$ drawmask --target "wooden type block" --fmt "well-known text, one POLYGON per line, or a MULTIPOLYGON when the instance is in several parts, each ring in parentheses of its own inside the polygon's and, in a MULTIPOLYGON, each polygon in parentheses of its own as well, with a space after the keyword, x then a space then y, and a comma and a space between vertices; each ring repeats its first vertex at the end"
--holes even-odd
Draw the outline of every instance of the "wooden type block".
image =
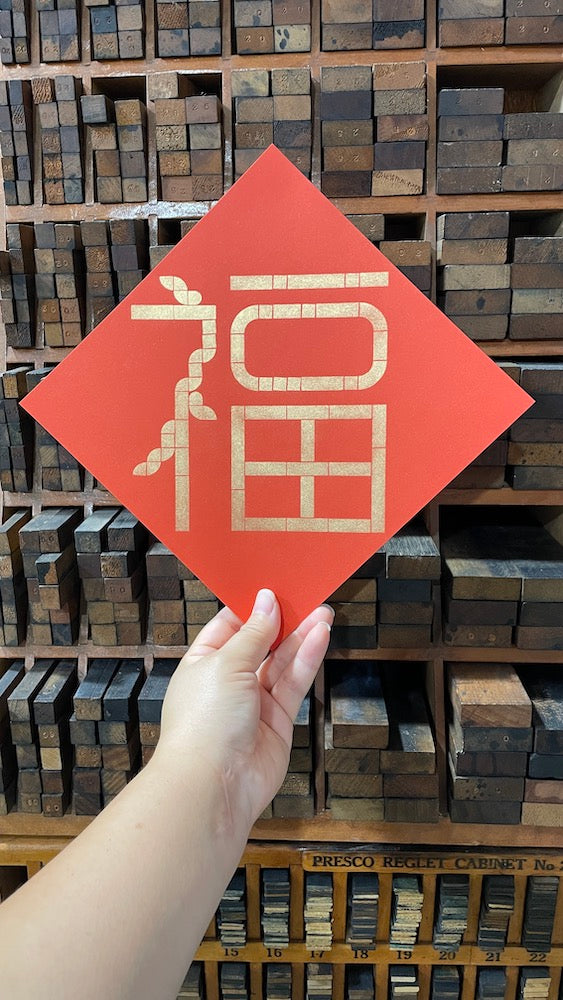
POLYGON ((105 768, 101 770, 101 777, 104 805, 108 805, 108 799, 114 798, 123 789, 133 776, 132 770, 124 771, 117 771, 105 768))
POLYGON ((397 625, 381 623, 378 626, 378 635, 379 645, 383 648, 412 648, 430 646, 432 639, 432 631, 430 626, 424 625, 397 625))
POLYGON ((94 659, 90 663, 86 674, 74 695, 73 699, 75 716, 77 721, 99 721, 104 717, 102 704, 104 695, 118 668, 120 661, 115 659, 94 659))
POLYGON ((400 602, 393 602, 389 603, 381 602, 378 605, 378 622, 383 625, 431 625, 433 620, 434 608, 432 603, 400 602))
POLYGON ((335 121, 322 121, 322 139, 324 147, 341 146, 366 146, 373 142, 373 120, 335 120, 335 121))
POLYGON ((284 795, 307 796, 311 795, 312 789, 311 775, 303 773, 294 773, 288 772, 279 790, 278 794, 284 796, 284 795))
POLYGON ((100 744, 114 746, 126 746, 138 733, 138 728, 135 722, 116 722, 101 720, 98 724, 98 733, 100 744))
POLYGON ((10 733, 13 743, 18 744, 29 744, 33 742, 35 736, 35 732, 32 723, 28 721, 22 722, 10 722, 10 733))
POLYGON ((342 170, 334 172, 323 171, 321 178, 321 188, 324 194, 330 197, 367 197, 371 194, 372 186, 372 173, 368 171, 351 170, 347 171, 342 170))
POLYGON ((450 737, 454 739, 458 752, 521 752, 531 750, 533 741, 533 729, 502 727, 471 727, 461 728, 455 719, 450 727, 450 737))
POLYGON ((534 288, 538 289, 547 288, 558 288, 563 287, 563 269, 560 264, 554 263, 555 264, 541 263, 536 265, 532 264, 523 264, 517 263, 511 265, 511 283, 513 288, 534 288))
POLYGON ((16 754, 18 769, 37 768, 39 764, 39 758, 38 749, 34 743, 30 744, 16 744, 16 754))
POLYGON ((508 462, 515 465, 538 466, 563 466, 563 446, 559 443, 529 443, 511 442, 508 451, 508 462))
MULTIPOLYGON (((19 551, 19 533, 24 524, 30 520, 31 514, 29 509, 24 511, 18 511, 9 516, 5 522, 0 525, 0 555, 6 555, 11 556, 19 551)), ((1 692, 1 677, 0 679, 0 694, 1 692)))
POLYGON ((493 806, 490 802, 466 801, 451 799, 449 805, 450 818, 453 823, 471 823, 488 824, 499 823, 509 825, 516 825, 520 823, 520 819, 522 807, 521 802, 496 802, 493 806))
POLYGON ((313 796, 305 796, 277 795, 273 801, 273 814, 275 818, 296 819, 309 819, 314 817, 314 805, 313 796))
POLYGON ((32 709, 33 700, 40 689, 54 668, 56 661, 52 660, 40 659, 35 661, 31 668, 16 686, 10 692, 7 699, 8 711, 11 722, 33 722, 32 709))
POLYGON ((146 540, 146 529, 136 517, 123 509, 107 524, 107 547, 114 551, 136 551, 142 549, 146 540))
POLYGON ((83 767, 101 767, 102 761, 101 746, 97 745, 83 745, 85 746, 75 745, 75 760, 76 766, 83 767))
POLYGON ((18 774, 17 778, 18 782, 18 789, 22 794, 37 795, 41 793, 42 788, 40 771, 36 768, 21 769, 18 774))
POLYGON ((480 114, 475 116, 467 115, 445 116, 438 118, 438 141, 486 141, 502 139, 504 128, 504 118, 503 114, 493 115, 480 114))
POLYGON ((144 676, 142 662, 138 660, 127 660, 121 662, 117 671, 103 697, 103 719, 107 721, 121 721, 126 722, 137 718, 137 695, 143 684, 144 676))
MULTIPOLYGON (((508 252, 508 241, 504 239, 466 239, 452 240, 438 240, 437 247, 437 261, 442 264, 502 264, 506 263, 508 252)), ((514 284, 514 267, 520 265, 511 265, 511 283, 514 284)), ((542 266, 538 264, 537 270, 542 271, 542 266)), ((464 145, 460 143, 455 146, 464 145)))
POLYGON ((38 727, 38 733, 39 745, 42 747, 56 747, 67 746, 69 742, 68 713, 65 718, 60 719, 55 723, 43 724, 38 727))
POLYGON ((321 92, 321 121, 343 121, 350 120, 357 121, 368 120, 372 118, 372 95, 370 91, 352 91, 348 92, 341 91, 337 92, 321 92))
POLYGON ((383 776, 383 793, 385 798, 394 798, 405 799, 409 798, 420 799, 438 799, 439 777, 438 773, 422 775, 400 774, 389 773, 383 776))
POLYGON ((439 821, 439 804, 437 798, 429 799, 414 799, 386 798, 384 808, 384 818, 386 822, 421 823, 435 823, 439 821))
MULTIPOLYGON (((70 545, 60 552, 49 552, 38 556, 35 563, 37 578, 40 585, 47 585, 56 586, 61 583, 75 565, 76 561, 74 546, 70 545)), ((57 463, 57 451, 55 447, 52 465, 57 463)), ((42 452, 49 450, 48 448, 41 448, 42 452)), ((43 461, 43 464, 48 465, 52 463, 43 461)))
POLYGON ((563 803, 563 786, 560 781, 553 779, 526 779, 524 798, 526 802, 541 803, 563 803))
POLYGON ((369 171, 373 169, 374 163, 374 153, 373 146, 354 146, 350 147, 340 146, 335 147, 325 147, 324 152, 324 165, 325 171, 369 171))
POLYGON ((560 190, 563 186, 563 171, 559 165, 544 164, 528 165, 515 166, 511 165, 502 167, 502 190, 508 191, 517 190, 560 190))
POLYGON ((40 725, 57 722, 65 715, 70 716, 72 695, 76 687, 77 680, 76 673, 76 663, 72 661, 60 661, 50 673, 39 691, 35 696, 33 703, 33 714, 36 725, 40 725))
POLYGON ((488 141, 472 141, 438 142, 437 163, 440 168, 446 167, 501 166, 503 157, 503 142, 499 140, 492 140, 488 141))
POLYGON ((330 598, 330 602, 345 602, 354 603, 375 602, 377 595, 377 587, 375 579, 361 579, 353 577, 340 586, 330 598))
POLYGON ((524 113, 513 113, 505 115, 504 139, 563 139, 563 126, 560 113, 554 112, 526 112, 524 113))
POLYGON ((528 775, 532 778, 559 780, 563 779, 563 755, 559 754, 547 754, 531 753, 528 762, 528 775))
POLYGON ((516 625, 518 617, 518 602, 487 600, 482 601, 464 600, 453 600, 446 593, 445 610, 445 617, 448 624, 452 626, 461 625, 516 625))
POLYGON ((336 626, 372 626, 376 624, 376 609, 374 603, 365 603, 354 602, 347 604, 333 604, 333 608, 335 612, 335 622, 336 626))
POLYGON ((92 795, 101 793, 101 778, 99 769, 95 768, 83 768, 75 767, 72 772, 73 786, 74 793, 92 795))
POLYGON ((424 45, 425 35, 425 19, 375 21, 373 27, 373 49, 404 48, 416 48, 424 45))
POLYGON ((404 580, 425 579, 440 579, 440 556, 437 548, 431 536, 427 534, 421 523, 416 520, 407 525, 384 545, 381 550, 385 555, 385 571, 388 579, 404 580))
POLYGON ((505 23, 504 17, 496 17, 486 18, 477 17, 461 19, 440 20, 438 28, 440 47, 453 47, 477 45, 486 46, 503 44, 505 23))
MULTIPOLYGON (((41 795, 38 793, 32 794, 20 792, 18 788, 17 797, 17 810, 20 812, 36 814, 41 814, 41 795)), ((0 802, 0 809, 2 805, 0 802)))
POLYGON ((466 290, 477 289, 510 288, 510 266, 505 264, 452 265, 444 266, 440 275, 440 285, 443 290, 466 290))
POLYGON ((458 751, 454 739, 450 736, 449 751, 455 774, 466 776, 477 775, 488 776, 525 777, 527 765, 527 756, 525 752, 506 752, 502 751, 493 753, 486 751, 480 752, 458 751))
POLYGON ((511 646, 513 641, 513 630, 511 626, 498 626, 492 625, 485 626, 477 625, 451 625, 445 622, 443 639, 445 644, 457 646, 468 646, 494 648, 505 648, 511 646))
POLYGON ((367 214, 365 215, 351 215, 347 216, 348 220, 365 236, 372 242, 376 242, 383 239, 384 235, 384 215, 367 214))
POLYGON ((144 568, 140 565, 129 578, 103 578, 103 585, 104 599, 110 601, 121 603, 128 603, 139 597, 144 587, 144 568))
POLYGON ((330 695, 332 736, 332 742, 334 747, 362 747, 381 748, 387 745, 389 728, 378 669, 366 667, 361 670, 339 675, 333 678, 330 695))
POLYGON ((559 649, 563 648, 563 626, 536 627, 517 625, 515 632, 515 643, 518 648, 527 649, 559 649))
POLYGON ((468 315, 473 316, 498 315, 507 314, 510 308, 511 298, 511 293, 509 289, 494 289, 492 290, 476 290, 446 291, 442 297, 441 306, 448 316, 454 317, 468 315))
POLYGON ((495 192, 505 188, 504 179, 504 168, 497 166, 473 166, 469 167, 437 167, 437 191, 441 194, 450 194, 490 192, 495 192))
POLYGON ((389 718, 389 737, 388 748, 381 751, 381 772, 386 773, 392 772, 406 774, 431 774, 435 772, 436 766, 435 747, 423 694, 415 688, 410 688, 404 693, 405 682, 391 677, 390 672, 385 671, 385 697, 389 718))
POLYGON ((451 795, 457 800, 474 801, 509 802, 522 801, 524 796, 524 777, 500 777, 496 775, 491 777, 486 777, 482 775, 474 776, 457 776, 452 770, 452 764, 450 760, 450 768, 449 785, 451 795))
POLYGON ((380 798, 383 793, 383 777, 379 774, 368 775, 333 773, 328 775, 327 787, 330 797, 361 798, 380 798))
POLYGON ((478 88, 443 88, 440 92, 438 98, 438 115, 442 117, 466 115, 474 116, 489 115, 502 115, 504 106, 504 88, 491 88, 480 87, 478 88))
POLYGON ((383 799, 341 798, 327 796, 327 807, 330 811, 331 818, 335 820, 354 820, 366 822, 379 822, 383 820, 384 816, 384 804, 383 799))
MULTIPOLYGON (((148 722, 141 721, 139 724, 139 731, 141 743, 144 747, 148 746, 152 747, 156 746, 160 737, 160 723, 148 722)), ((141 708, 139 705, 139 713, 141 713, 141 708)), ((160 710, 159 711, 159 720, 160 718, 160 710)), ((160 701, 160 709, 162 704, 160 701)))
POLYGON ((506 44, 524 44, 528 45, 547 44, 561 44, 563 37, 563 29, 561 15, 534 17, 529 16, 515 17, 507 17, 505 31, 506 44))

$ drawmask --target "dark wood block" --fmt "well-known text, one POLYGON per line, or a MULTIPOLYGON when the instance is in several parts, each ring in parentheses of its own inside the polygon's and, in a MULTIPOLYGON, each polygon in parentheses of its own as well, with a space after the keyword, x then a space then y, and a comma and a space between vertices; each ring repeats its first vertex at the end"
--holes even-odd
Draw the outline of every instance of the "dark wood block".
POLYGON ((115 659, 95 659, 90 662, 87 673, 74 695, 74 712, 77 720, 86 720, 97 721, 103 718, 102 700, 105 693, 118 668, 120 661, 115 659))
POLYGON ((107 690, 103 698, 103 719, 111 721, 122 721, 126 722, 137 717, 137 696, 144 680, 144 674, 142 662, 137 660, 122 661, 119 668, 107 690))
POLYGON ((500 823, 508 825, 516 825, 520 823, 521 807, 521 802, 511 802, 495 803, 493 807, 490 802, 464 801, 452 799, 449 805, 450 819, 455 823, 476 823, 483 824, 500 823))
POLYGON ((384 815, 385 821, 394 822, 436 823, 439 819, 439 804, 437 798, 429 799, 415 799, 385 798, 384 815))
POLYGON ((41 660, 35 662, 16 687, 12 689, 7 699, 8 710, 11 722, 28 722, 33 720, 32 711, 33 700, 55 666, 56 660, 41 660))

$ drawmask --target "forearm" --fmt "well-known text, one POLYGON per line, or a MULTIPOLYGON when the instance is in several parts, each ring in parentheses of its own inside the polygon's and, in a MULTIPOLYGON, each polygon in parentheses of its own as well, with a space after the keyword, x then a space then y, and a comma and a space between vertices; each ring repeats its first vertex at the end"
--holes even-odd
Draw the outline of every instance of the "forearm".
POLYGON ((120 1000, 167 1000, 176 996, 177 989, 243 851, 249 830, 245 820, 231 817, 222 783, 192 760, 188 773, 157 752, 148 766, 89 827, 52 862, 0 908, 0 933, 3 941, 0 974, 7 995, 16 1000, 36 993, 49 1000, 75 998, 78 984, 82 1000, 119 995, 120 1000), (61 969, 61 942, 66 942, 64 965, 61 969))

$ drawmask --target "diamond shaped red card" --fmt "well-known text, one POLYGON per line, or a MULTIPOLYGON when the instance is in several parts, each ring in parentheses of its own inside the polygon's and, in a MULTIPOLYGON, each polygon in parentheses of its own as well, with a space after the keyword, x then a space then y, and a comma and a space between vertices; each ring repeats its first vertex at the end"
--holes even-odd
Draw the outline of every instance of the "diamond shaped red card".
POLYGON ((228 605, 245 618, 258 587, 271 586, 281 601, 285 634, 326 597, 531 405, 532 400, 393 266, 275 147, 270 147, 219 202, 120 305, 26 399, 23 406, 228 605))

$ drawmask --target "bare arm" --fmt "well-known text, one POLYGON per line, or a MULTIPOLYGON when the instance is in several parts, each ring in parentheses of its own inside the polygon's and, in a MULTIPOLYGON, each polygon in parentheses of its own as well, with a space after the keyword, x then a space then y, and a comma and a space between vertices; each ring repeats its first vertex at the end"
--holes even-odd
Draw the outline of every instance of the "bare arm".
POLYGON ((287 770, 295 716, 327 649, 332 611, 319 607, 272 655, 266 656, 279 630, 279 607, 268 590, 245 626, 225 608, 202 632, 173 675, 163 707, 161 738, 151 762, 72 844, 0 907, 0 979, 4 995, 20 1000, 36 995, 49 1000, 98 1000, 102 996, 131 1000, 173 1000, 222 894, 239 861, 253 822, 275 794, 287 770))

